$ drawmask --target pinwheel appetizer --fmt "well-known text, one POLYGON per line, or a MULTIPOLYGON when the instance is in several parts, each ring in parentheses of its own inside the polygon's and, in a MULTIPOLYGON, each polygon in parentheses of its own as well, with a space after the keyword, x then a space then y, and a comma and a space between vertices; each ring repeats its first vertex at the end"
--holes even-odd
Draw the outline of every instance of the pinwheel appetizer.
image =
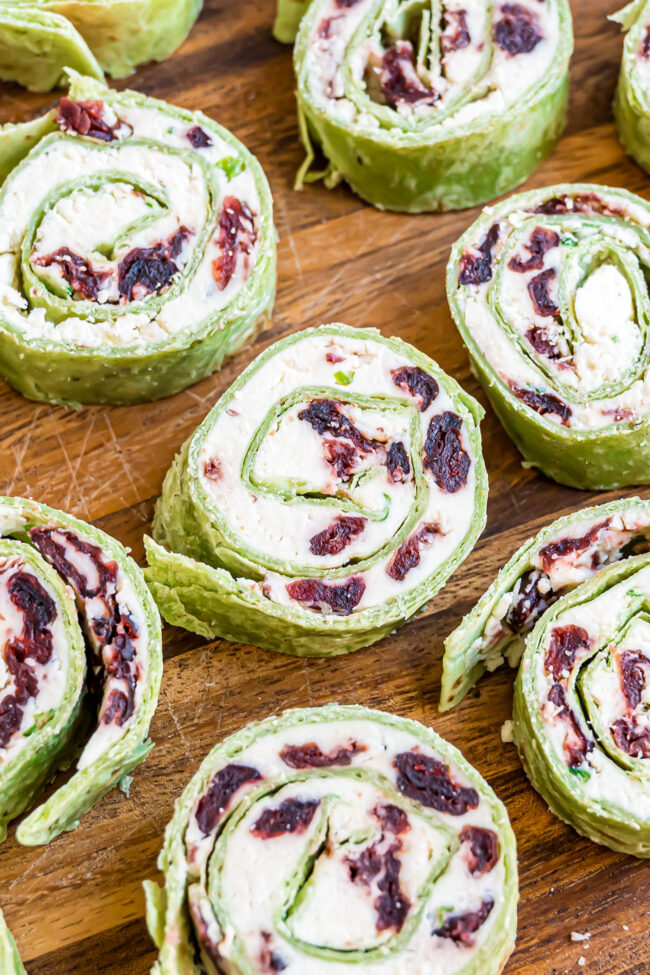
POLYGON ((233 975, 284 972, 288 975, 323 975, 357 970, 388 975, 499 975, 514 947, 518 885, 515 842, 506 811, 485 781, 452 746, 421 724, 362 707, 330 705, 320 708, 289 711, 243 729, 212 750, 177 803, 158 862, 166 877, 163 889, 146 882, 149 929, 160 952, 154 975, 186 975, 227 971, 233 975))
POLYGON ((614 105, 615 116, 620 138, 626 150, 646 171, 650 172, 650 2, 646 0, 635 0, 618 13, 608 19, 621 23, 627 33, 614 105))
POLYGON ((0 5, 0 79, 17 82, 34 91, 48 91, 64 83, 66 67, 102 80, 104 70, 114 77, 125 77, 141 62, 167 59, 184 40, 199 14, 203 0, 76 0, 72 3, 67 0, 4 0, 0 5))
POLYGON ((4 975, 26 975, 25 970, 22 964, 16 945, 9 929, 6 924, 1 910, 0 912, 0 972, 4 975))
POLYGON ((165 620, 207 637, 221 637, 303 656, 322 656, 349 652, 377 641, 403 623, 433 597, 472 548, 485 523, 487 485, 478 425, 483 410, 431 360, 401 340, 383 338, 377 331, 335 324, 294 334, 264 351, 225 393, 176 458, 166 478, 154 519, 154 541, 147 540, 147 580, 165 620))
POLYGON ((499 419, 529 465, 534 465, 554 480, 577 488, 600 489, 650 481, 650 393, 648 330, 650 306, 646 276, 650 271, 650 207, 647 202, 623 190, 593 185, 567 184, 521 194, 485 211, 453 247, 446 280, 449 304, 476 373, 499 419))
POLYGON ((113 92, 91 79, 73 75, 70 92, 50 114, 29 124, 0 128, 0 171, 8 174, 0 192, 0 371, 14 387, 30 399, 66 403, 134 403, 171 395, 216 370, 223 360, 252 338, 270 317, 275 293, 276 246, 270 190, 259 164, 233 136, 202 114, 178 109, 134 92, 113 92))
POLYGON ((650 556, 647 552, 609 565, 547 609, 528 637, 516 684, 514 704, 514 736, 525 769, 534 788, 542 795, 553 812, 582 834, 614 850, 640 857, 650 856, 650 556))
POLYGON ((59 768, 69 768, 83 744, 73 775, 17 827, 17 840, 27 846, 47 843, 62 831, 75 829, 81 816, 145 759, 153 746, 146 736, 156 706, 162 670, 161 630, 159 617, 138 566, 116 540, 81 521, 32 501, 0 497, 0 841, 6 837, 6 824, 28 809, 59 768))
POLYGON ((574 41, 568 0, 520 0, 516 3, 482 0, 443 0, 439 3, 408 0, 314 0, 312 4, 280 0, 275 36, 287 41, 300 22, 294 53, 299 117, 307 158, 296 182, 323 177, 330 188, 343 178, 361 198, 383 209, 414 212, 461 209, 494 198, 527 178, 553 148, 565 124, 568 89, 568 67, 574 41), (329 164, 325 173, 311 173, 314 156, 313 144, 319 146, 329 164))
POLYGON ((445 642, 442 683, 441 711, 457 705, 486 670, 493 671, 508 661, 514 668, 519 664, 525 639, 545 611, 562 596, 588 580, 602 567, 650 550, 650 501, 632 498, 580 510, 555 521, 521 546, 509 561, 474 608, 445 642))

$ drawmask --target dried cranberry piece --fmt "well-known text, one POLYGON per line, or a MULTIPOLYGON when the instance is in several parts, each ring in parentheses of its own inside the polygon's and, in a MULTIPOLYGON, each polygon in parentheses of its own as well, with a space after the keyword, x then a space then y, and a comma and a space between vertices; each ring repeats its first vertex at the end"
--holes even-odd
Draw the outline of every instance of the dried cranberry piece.
POLYGON ((516 633, 521 633, 529 631, 544 612, 558 597, 550 590, 544 594, 540 593, 539 585, 542 577, 536 570, 530 570, 520 578, 518 593, 507 614, 506 621, 511 630, 516 633))
POLYGON ((534 325, 526 331, 525 336, 538 354, 545 356, 551 360, 555 360, 562 357, 562 355, 555 345, 555 341, 545 329, 537 325, 534 325))
POLYGON ((268 932, 262 932, 262 938, 265 943, 260 958, 260 964, 262 972, 272 974, 283 971, 289 966, 279 955, 271 949, 272 935, 268 932))
POLYGON ((329 351, 331 352, 327 352, 325 357, 327 362, 330 364, 336 364, 344 361, 344 357, 334 352, 329 351))
POLYGON ((45 664, 50 660, 53 646, 51 633, 48 628, 56 617, 56 606, 54 601, 34 575, 28 572, 20 571, 13 575, 7 587, 11 601, 23 614, 23 631, 17 642, 20 644, 23 660, 27 657, 31 657, 41 664, 45 664))
POLYGON ((462 257, 460 264, 461 268, 458 282, 462 285, 479 285, 489 282, 492 277, 492 252, 499 239, 499 224, 494 224, 490 229, 481 244, 476 248, 480 253, 480 257, 470 253, 465 253, 462 257))
POLYGON ((196 811, 196 820, 204 836, 210 835, 235 793, 244 785, 250 782, 261 780, 262 776, 258 770, 254 768, 236 764, 229 764, 218 771, 213 778, 207 791, 199 800, 196 811))
POLYGON ((110 691, 105 704, 103 708, 101 718, 102 724, 108 725, 114 722, 121 727, 134 712, 134 697, 132 693, 127 694, 117 688, 110 691))
POLYGON ((436 537, 442 534, 439 526, 435 524, 425 524, 420 530, 408 538, 398 549, 386 567, 386 573, 396 581, 402 581, 411 570, 420 563, 421 559, 420 549, 422 545, 430 542, 436 537))
POLYGON ((614 722, 611 730, 617 747, 632 757, 642 759, 650 759, 650 730, 646 728, 641 728, 633 718, 627 717, 621 717, 614 722))
POLYGON ((206 148, 212 146, 212 141, 208 134, 199 125, 195 125, 187 131, 187 137, 193 148, 198 149, 206 148))
POLYGON ((411 905, 400 885, 401 863, 394 851, 400 847, 393 847, 385 854, 383 875, 379 880, 377 886, 382 893, 375 903, 375 908, 377 912, 377 921, 376 926, 378 931, 392 929, 397 932, 401 930, 411 905))
POLYGON ((368 453, 383 445, 379 441, 367 438, 340 409, 341 404, 329 399, 317 399, 310 402, 306 408, 299 412, 298 418, 309 423, 316 432, 322 436, 329 434, 338 439, 346 439, 351 441, 358 450, 368 453))
POLYGON ((402 928, 410 907, 410 903, 400 886, 401 863, 395 854, 401 849, 401 843, 397 842, 384 853, 379 852, 375 844, 362 851, 358 856, 346 858, 350 878, 353 883, 360 883, 367 886, 378 876, 377 887, 381 892, 374 905, 377 912, 376 926, 378 931, 393 929, 398 932, 402 928))
POLYGON ((328 584, 317 579, 303 579, 287 584, 286 589, 291 598, 306 605, 311 611, 324 612, 329 611, 337 615, 350 615, 361 599, 366 587, 365 581, 360 577, 352 577, 343 584, 328 584))
POLYGON ((290 798, 285 800, 277 807, 264 810, 259 818, 253 826, 251 832, 260 838, 269 839, 290 833, 302 833, 309 827, 320 804, 320 800, 302 800, 290 798))
POLYGON ((558 715, 566 725, 567 732, 563 746, 566 761, 570 768, 578 768, 584 763, 587 756, 594 748, 593 742, 588 740, 573 711, 569 706, 565 690, 561 684, 554 683, 548 693, 547 700, 559 709, 558 715))
POLYGON ((379 805, 372 811, 379 821, 384 830, 395 835, 400 835, 410 830, 410 825, 407 813, 399 807, 393 804, 379 805))
POLYGON ((559 235, 554 231, 546 228, 536 227, 532 234, 530 240, 526 246, 530 255, 525 261, 514 255, 508 263, 508 268, 514 272, 523 273, 536 269, 542 269, 544 262, 544 257, 547 252, 555 247, 559 246, 560 240, 559 235))
POLYGON ((446 54, 469 47, 471 40, 467 22, 467 11, 462 10, 445 10, 446 27, 441 39, 441 45, 443 53, 446 54))
POLYGON ((573 198, 573 202, 574 210, 584 213, 595 214, 612 217, 621 217, 625 218, 626 215, 624 210, 606 203, 600 195, 591 191, 590 193, 578 194, 573 198))
POLYGON ((350 543, 351 539, 362 533, 367 522, 367 518, 350 516, 338 516, 331 525, 310 539, 310 551, 317 556, 337 555, 350 543))
POLYGON ((38 691, 38 681, 33 669, 26 662, 26 650, 21 641, 17 640, 6 647, 4 653, 6 665, 14 680, 15 692, 15 699, 18 704, 24 705, 31 698, 36 696, 38 691))
POLYGON ((419 401, 419 408, 421 412, 426 412, 431 404, 439 394, 439 385, 435 379, 419 367, 405 366, 391 371, 393 383, 399 388, 408 393, 419 401))
POLYGON ((325 754, 315 742, 297 746, 288 745, 284 747, 280 753, 280 757, 285 764, 294 769, 319 768, 325 768, 337 766, 349 766, 355 756, 367 750, 366 746, 354 742, 347 746, 341 746, 336 750, 325 754))
POLYGON ((217 481, 221 479, 223 473, 221 464, 217 459, 213 458, 204 462, 203 471, 205 477, 210 480, 217 481))
POLYGON ((336 0, 336 6, 339 8, 350 8, 356 5, 360 0, 336 0))
POLYGON ((345 441, 325 439, 323 443, 324 452, 326 461, 333 467, 337 475, 340 479, 345 480, 349 478, 356 468, 359 459, 359 455, 355 447, 345 441))
POLYGON ((551 641, 545 656, 545 668, 558 681, 564 679, 565 673, 570 671, 573 666, 578 650, 589 650, 591 642, 588 632, 584 628, 574 625, 567 625, 554 628, 551 632, 551 641))
POLYGON ((65 96, 60 99, 56 122, 63 131, 73 131, 83 136, 88 136, 103 141, 113 141, 117 138, 116 131, 121 124, 118 120, 115 125, 109 125, 103 117, 104 109, 104 104, 101 100, 79 101, 74 101, 65 96))
POLYGON ((408 455, 403 443, 395 440, 390 446, 387 452, 386 459, 386 466, 390 481, 394 483, 404 483, 409 479, 411 472, 411 467, 408 455))
POLYGON ((212 262, 212 274, 219 290, 223 291, 230 282, 235 272, 239 255, 244 255, 246 262, 246 272, 248 268, 248 257, 257 239, 255 216, 247 204, 232 196, 224 198, 219 220, 219 231, 218 244, 221 255, 212 262))
POLYGON ((549 268, 536 275, 528 282, 527 289, 531 298, 536 314, 542 317, 553 317, 559 315, 559 309, 555 302, 551 297, 549 291, 550 284, 556 277, 557 271, 553 268, 549 268))
POLYGON ((533 212, 536 213, 550 215, 565 214, 569 211, 568 200, 567 196, 564 194, 560 196, 551 198, 538 205, 533 212))
POLYGON ((508 3, 501 6, 501 19, 494 24, 493 31, 494 40, 500 48, 512 56, 532 52, 542 40, 539 22, 532 12, 521 5, 508 3))
POLYGON ((0 748, 6 748, 12 736, 19 730, 22 720, 23 710, 19 706, 15 696, 13 695, 7 695, 0 703, 0 748))
POLYGON ((412 44, 408 41, 397 41, 395 45, 385 51, 382 58, 381 73, 381 89, 387 105, 394 108, 401 102, 412 104, 429 99, 432 103, 440 99, 440 95, 423 84, 416 71, 415 54, 412 44))
POLYGON ((473 787, 460 786, 452 780, 447 767, 437 759, 415 752, 406 752, 396 755, 394 765, 398 772, 397 786, 404 795, 419 802, 423 805, 454 816, 464 815, 469 809, 475 809, 479 803, 479 794, 473 787))
POLYGON ((494 900, 489 897, 483 900, 478 910, 460 915, 454 915, 446 919, 441 927, 435 929, 432 933, 438 937, 450 939, 456 943, 470 948, 474 943, 476 933, 488 918, 494 906, 494 900))
POLYGON ((78 595, 85 599, 91 599, 104 593, 108 585, 117 582, 118 568, 116 561, 105 562, 101 548, 79 538, 71 532, 63 529, 34 528, 30 532, 30 537, 35 546, 44 557, 66 581, 70 582, 78 595), (91 587, 85 575, 66 557, 65 546, 54 538, 54 534, 61 536, 78 552, 88 557, 96 570, 98 578, 97 586, 91 587))
POLYGON ((95 270, 89 262, 66 247, 62 247, 50 254, 35 258, 31 261, 36 266, 49 267, 56 264, 59 268, 65 281, 70 285, 74 293, 80 295, 87 300, 96 301, 103 285, 111 276, 111 272, 95 270))
POLYGON ((140 300, 148 294, 158 293, 169 286, 179 270, 175 260, 179 255, 185 242, 193 235, 187 227, 182 226, 166 241, 147 248, 135 248, 128 252, 118 265, 118 291, 126 301, 140 300))
POLYGON ((474 826, 465 826, 460 832, 460 842, 467 845, 467 855, 468 869, 472 876, 479 876, 491 872, 499 861, 498 840, 497 834, 492 830, 474 826))
POLYGON ((463 422, 460 416, 449 411, 433 416, 430 422, 424 447, 423 463, 431 472, 438 487, 447 493, 454 493, 464 487, 467 482, 471 462, 468 454, 462 446, 460 433, 463 422))
POLYGON ((591 527, 584 535, 577 537, 566 537, 550 543, 540 549, 539 556, 542 565, 545 571, 549 572, 556 561, 574 553, 582 553, 594 544, 601 533, 609 527, 612 518, 607 518, 591 527))
POLYGON ((514 395, 532 409, 541 415, 545 415, 549 414, 558 416, 561 420, 563 425, 568 426, 572 411, 570 407, 555 395, 546 393, 539 393, 533 390, 523 388, 511 381, 509 384, 510 388, 514 395))
POLYGON ((646 686, 646 668, 650 668, 650 659, 639 651, 624 651, 617 659, 622 690, 628 705, 630 709, 636 709, 641 702, 643 691, 646 686))

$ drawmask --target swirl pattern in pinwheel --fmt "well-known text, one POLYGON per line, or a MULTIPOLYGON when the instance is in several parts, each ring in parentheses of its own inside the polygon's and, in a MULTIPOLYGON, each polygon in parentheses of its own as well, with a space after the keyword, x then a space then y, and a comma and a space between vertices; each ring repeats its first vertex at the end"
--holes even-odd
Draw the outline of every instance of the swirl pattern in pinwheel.
POLYGON ((132 403, 169 396, 217 369, 224 359, 252 338, 268 319, 274 302, 276 246, 270 190, 259 164, 231 134, 200 113, 184 111, 133 92, 112 92, 90 79, 73 76, 70 92, 53 112, 34 122, 5 128, 0 135, 0 169, 9 173, 0 191, 0 370, 12 385, 31 399, 69 403, 132 403))
POLYGON ((359 707, 330 706, 291 711, 245 728, 213 749, 179 800, 158 863, 165 876, 164 889, 147 882, 148 926, 161 953, 151 972, 157 975, 227 971, 235 975, 281 972, 291 975, 342 975, 353 968, 378 975, 421 975, 433 971, 454 975, 499 975, 514 946, 518 889, 515 841, 505 810, 488 785, 451 745, 418 723, 359 707))
POLYGON ((482 408, 431 360, 400 340, 383 338, 375 329, 356 330, 339 323, 291 335, 259 356, 222 397, 173 462, 154 516, 154 541, 147 540, 147 581, 166 620, 209 637, 217 636, 300 655, 326 655, 349 652, 382 638, 428 603, 470 551, 484 525, 487 487, 478 426, 482 408))
POLYGON ((17 840, 26 845, 45 844, 64 830, 74 829, 82 815, 146 758, 153 745, 146 737, 157 702, 162 670, 161 626, 159 617, 139 568, 119 543, 101 531, 67 515, 26 499, 0 498, 0 840, 5 838, 7 824, 28 809, 59 768, 69 767, 85 741, 73 775, 17 827, 17 840))
POLYGON ((573 45, 571 17, 567 0, 520 0, 516 3, 486 0, 315 0, 311 4, 280 0, 275 35, 287 41, 300 23, 294 51, 298 106, 307 158, 297 182, 324 176, 329 187, 344 179, 359 196, 381 208, 410 212, 461 209, 493 198, 523 181, 553 149, 566 120, 569 61, 573 45), (319 145, 329 164, 325 173, 310 172, 314 159, 312 143, 319 145))
POLYGON ((448 268, 447 290, 450 306, 475 370, 502 424, 526 459, 556 481, 575 487, 597 489, 650 481, 650 453, 648 449, 650 362, 649 301, 647 279, 650 268, 650 208, 646 201, 623 190, 591 185, 567 184, 518 195, 493 208, 488 208, 454 246, 448 268))

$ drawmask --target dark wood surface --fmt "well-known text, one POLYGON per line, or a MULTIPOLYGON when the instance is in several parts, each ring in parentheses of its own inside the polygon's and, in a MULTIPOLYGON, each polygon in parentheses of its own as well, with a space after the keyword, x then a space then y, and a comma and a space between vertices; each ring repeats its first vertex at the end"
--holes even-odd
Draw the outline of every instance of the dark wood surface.
MULTIPOLYGON (((489 525, 479 545, 424 616, 376 646, 343 659, 302 661, 224 642, 211 643, 172 628, 165 628, 165 678, 151 733, 158 746, 134 778, 130 798, 115 791, 86 816, 78 830, 41 849, 19 848, 12 835, 0 850, 0 900, 31 975, 145 975, 155 956, 144 925, 141 880, 156 875, 156 858, 175 800, 212 744, 245 723, 289 706, 354 701, 420 719, 461 748, 507 803, 519 844, 522 895, 517 946, 506 975, 643 975, 650 972, 650 874, 647 863, 610 852, 583 839, 552 816, 526 782, 514 749, 501 743, 500 728, 511 712, 513 674, 505 670, 484 680, 459 708, 443 717, 437 711, 443 639, 467 611, 517 545, 551 518, 612 494, 596 496, 565 489, 522 467, 519 457, 489 409, 482 428, 490 483, 489 525), (587 945, 570 941, 571 931, 592 933, 587 945)), ((286 333, 332 320, 377 327, 419 346, 484 403, 446 306, 443 273, 451 244, 475 216, 474 212, 413 217, 384 214, 362 204, 343 187, 329 193, 317 184, 299 195, 292 190, 293 175, 302 158, 297 139, 290 50, 271 39, 273 0, 207 0, 203 15, 187 43, 170 62, 141 69, 129 82, 135 88, 190 108, 200 108, 230 128, 260 158, 273 186, 279 234, 279 293, 273 327, 218 374, 170 400, 134 408, 91 408, 75 412, 28 402, 0 382, 0 494, 28 495, 96 523, 131 547, 138 559, 165 471, 180 444, 254 355, 286 333)), ((605 20, 617 7, 617 0, 572 0, 576 31, 570 122, 557 151, 526 185, 533 187, 565 179, 617 184, 650 197, 650 178, 626 157, 617 140, 610 109, 622 44, 618 28, 605 20)), ((0 92, 0 122, 25 120, 53 101, 6 85, 0 92)))

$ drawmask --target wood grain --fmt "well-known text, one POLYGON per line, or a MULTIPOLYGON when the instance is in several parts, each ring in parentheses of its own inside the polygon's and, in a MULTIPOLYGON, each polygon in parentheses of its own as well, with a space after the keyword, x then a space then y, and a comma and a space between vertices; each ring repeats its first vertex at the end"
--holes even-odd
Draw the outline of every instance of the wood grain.
MULTIPOLYGON (((174 801, 208 749, 219 739, 249 721, 286 707, 340 701, 379 707, 425 721, 463 750, 507 803, 519 844, 522 895, 518 946, 506 975, 643 975, 650 972, 650 874, 646 864, 592 845, 554 818, 526 782, 513 748, 501 744, 500 728, 511 709, 512 674, 504 671, 489 678, 458 709, 442 717, 437 712, 442 642, 519 543, 553 517, 594 501, 595 496, 562 488, 521 467, 519 457, 489 409, 483 427, 491 490, 487 531, 475 551, 426 614, 374 648, 330 661, 303 661, 223 642, 212 644, 168 627, 165 634, 166 669, 162 695, 151 733, 158 745, 133 781, 130 798, 116 791, 85 817, 79 829, 42 849, 19 848, 12 835, 0 850, 0 902, 15 933, 30 975, 72 975, 81 971, 115 975, 145 975, 155 956, 144 926, 141 881, 156 874, 155 860, 174 801), (591 932, 589 943, 571 943, 570 931, 591 932)), ((202 18, 182 50, 166 64, 144 67, 129 81, 133 87, 184 106, 202 109, 227 126, 256 153, 268 173, 276 202, 280 247, 280 282, 274 326, 218 374, 170 400, 134 408, 92 408, 77 412, 28 403, 0 382, 0 493, 31 496, 95 522, 142 555, 142 542, 164 474, 176 450, 244 366, 269 343, 294 330, 332 320, 376 327, 414 343, 485 403, 469 371, 468 360, 450 318, 444 294, 444 270, 450 246, 476 213, 411 217, 383 214, 363 205, 343 187, 331 193, 318 186, 296 195, 291 184, 302 155, 297 140, 290 51, 270 38, 274 1, 207 0, 202 18)), ((616 138, 610 108, 621 50, 620 31, 605 18, 619 6, 617 0, 572 0, 576 32, 570 123, 556 152, 528 183, 531 188, 564 179, 616 184, 650 197, 650 178, 627 159, 616 138)), ((0 121, 20 121, 48 106, 53 99, 6 86, 0 92, 0 121)))

